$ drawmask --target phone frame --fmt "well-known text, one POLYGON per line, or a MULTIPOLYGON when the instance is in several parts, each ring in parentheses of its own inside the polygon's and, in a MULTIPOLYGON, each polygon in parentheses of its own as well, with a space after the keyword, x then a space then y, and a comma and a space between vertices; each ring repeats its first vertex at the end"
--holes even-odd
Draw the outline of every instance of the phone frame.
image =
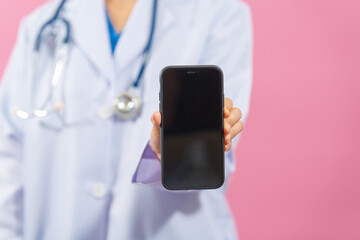
MULTIPOLYGON (((221 78, 221 88, 220 90, 222 94, 222 101, 221 99, 222 108, 224 110, 224 76, 223 72, 221 68, 215 65, 170 65, 172 66, 167 66, 162 69, 159 76, 160 85, 159 100, 159 110, 161 114, 160 137, 161 136, 160 142, 161 146, 161 159, 164 155, 164 132, 162 127, 163 117, 163 113, 162 115, 163 109, 163 78, 164 72, 170 69, 174 69, 179 70, 190 72, 191 71, 195 71, 194 75, 203 69, 209 69, 209 68, 217 70, 220 74, 221 78)), ((221 176, 221 180, 219 184, 215 186, 202 187, 175 187, 167 186, 165 182, 164 175, 164 162, 162 158, 161 163, 161 180, 162 184, 166 189, 171 190, 198 190, 215 189, 219 188, 224 184, 225 180, 225 163, 224 158, 225 160, 224 145, 224 111, 222 110, 221 113, 222 117, 221 118, 221 147, 222 151, 221 158, 221 170, 222 174, 221 176)))

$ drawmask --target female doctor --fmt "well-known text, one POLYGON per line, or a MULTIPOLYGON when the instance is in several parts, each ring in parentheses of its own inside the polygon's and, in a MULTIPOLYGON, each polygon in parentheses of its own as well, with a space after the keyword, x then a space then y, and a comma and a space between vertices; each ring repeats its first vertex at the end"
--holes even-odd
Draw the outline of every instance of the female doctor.
POLYGON ((251 25, 248 7, 244 3, 234 0, 70 0, 49 2, 24 19, 21 24, 16 45, 1 83, 0 104, 0 239, 57 240, 97 240, 101 239, 120 240, 161 240, 186 239, 205 240, 236 239, 236 230, 225 199, 226 185, 216 190, 172 192, 165 189, 160 184, 160 163, 159 128, 161 116, 158 110, 159 73, 166 65, 215 64, 222 68, 225 76, 225 97, 224 121, 227 181, 234 168, 233 146, 242 127, 242 122, 248 110, 251 81, 251 25))

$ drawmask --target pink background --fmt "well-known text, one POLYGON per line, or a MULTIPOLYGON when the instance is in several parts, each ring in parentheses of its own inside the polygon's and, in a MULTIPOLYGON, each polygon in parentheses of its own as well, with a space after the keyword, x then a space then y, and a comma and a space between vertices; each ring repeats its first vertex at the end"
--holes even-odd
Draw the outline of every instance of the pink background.
MULTIPOLYGON (((238 160, 236 173, 233 178, 228 196, 236 221, 241 240, 280 240, 284 239, 299 240, 307 240, 360 239, 360 64, 360 0, 247 0, 252 8, 255 28, 254 81, 250 115, 241 141, 237 149, 238 160)), ((0 28, 1 38, 0 73, 2 73, 14 42, 19 21, 22 16, 41 4, 44 0, 2 1, 0 8, 0 28)))

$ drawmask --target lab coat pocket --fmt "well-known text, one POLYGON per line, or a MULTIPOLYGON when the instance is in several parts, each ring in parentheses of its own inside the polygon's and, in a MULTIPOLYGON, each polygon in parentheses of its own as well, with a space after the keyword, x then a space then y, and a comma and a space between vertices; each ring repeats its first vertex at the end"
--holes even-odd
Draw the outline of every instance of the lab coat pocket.
POLYGON ((54 100, 53 102, 62 106, 60 110, 53 113, 46 117, 40 119, 39 123, 42 127, 58 131, 66 127, 72 127, 78 125, 89 123, 93 121, 93 112, 94 101, 91 96, 87 96, 80 93, 82 89, 77 89, 77 91, 74 90, 75 86, 62 86, 55 90, 57 91, 54 94, 54 100))
POLYGON ((60 131, 65 128, 68 128, 77 126, 90 124, 92 123, 94 119, 89 113, 85 111, 81 111, 82 107, 80 106, 76 106, 76 104, 72 105, 74 106, 68 106, 64 105, 64 109, 58 112, 53 113, 46 117, 39 119, 39 125, 43 128, 54 131, 60 131))
POLYGON ((92 123, 95 119, 94 108, 95 103, 93 100, 89 99, 84 99, 80 100, 74 99, 68 99, 70 100, 66 101, 66 105, 64 108, 63 116, 64 122, 64 126, 68 127, 72 127, 78 125, 88 124, 92 123))
POLYGON ((95 110, 97 104, 96 97, 94 97, 94 92, 91 92, 97 87, 89 86, 90 83, 86 85, 82 86, 78 86, 79 83, 70 83, 66 82, 65 84, 58 89, 55 94, 56 102, 62 104, 62 109, 59 111, 52 114, 45 118, 41 119, 40 123, 42 127, 48 128, 52 130, 60 130, 63 128, 75 127, 75 126, 91 124, 96 118, 95 110))
POLYGON ((54 113, 44 118, 39 120, 39 123, 41 127, 54 131, 60 131, 64 126, 64 120, 60 113, 54 113))

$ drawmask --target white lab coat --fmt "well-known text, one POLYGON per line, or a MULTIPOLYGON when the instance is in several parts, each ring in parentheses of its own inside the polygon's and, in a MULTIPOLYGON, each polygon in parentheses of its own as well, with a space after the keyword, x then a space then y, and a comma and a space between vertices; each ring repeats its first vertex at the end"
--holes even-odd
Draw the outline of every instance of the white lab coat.
MULTIPOLYGON (((22 21, 16 45, 1 83, 0 102, 0 239, 55 240, 97 240, 101 239, 118 240, 189 240, 215 240, 236 239, 236 230, 225 197, 226 184, 220 189, 177 193, 159 188, 160 184, 141 185, 130 182, 150 135, 151 128, 150 115, 158 109, 159 73, 166 65, 189 64, 216 64, 222 68, 225 76, 225 96, 230 97, 245 117, 248 111, 251 82, 251 51, 252 45, 250 13, 246 4, 235 0, 159 0, 157 20, 151 56, 141 86, 144 104, 141 116, 134 121, 121 121, 111 115, 111 102, 120 93, 128 89, 139 69, 142 51, 147 40, 150 26, 152 0, 138 0, 130 16, 112 58, 103 0, 69 0, 65 7, 64 15, 71 23, 71 51, 64 75, 64 79, 54 96, 64 101, 64 109, 61 113, 41 119, 21 120, 10 114, 13 106, 29 111, 44 100, 48 92, 54 58, 46 38, 43 42, 35 81, 32 77, 32 54, 35 39, 40 27, 52 16, 59 2, 54 0, 41 7, 22 21)), ((228 178, 234 168, 234 160, 231 151, 226 157, 226 174, 228 178)))

